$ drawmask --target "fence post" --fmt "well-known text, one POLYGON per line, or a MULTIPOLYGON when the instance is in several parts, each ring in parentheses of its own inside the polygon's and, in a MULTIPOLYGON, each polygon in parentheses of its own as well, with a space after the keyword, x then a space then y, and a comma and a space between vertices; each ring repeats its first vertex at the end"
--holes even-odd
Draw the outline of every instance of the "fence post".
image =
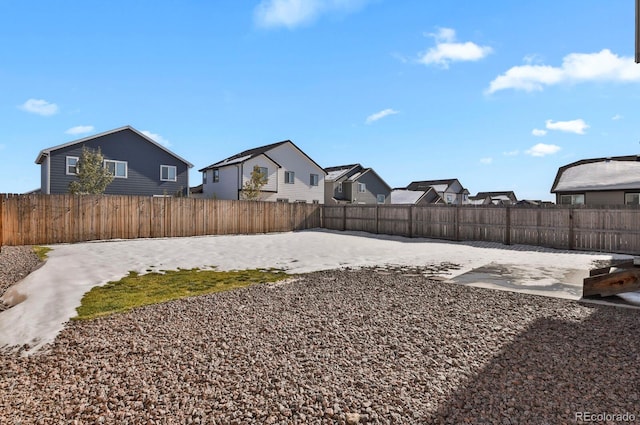
POLYGON ((376 204, 375 216, 376 230, 376 234, 379 234, 379 205, 376 204))
POLYGON ((413 236, 413 215, 414 209, 413 205, 409 205, 408 210, 409 208, 408 227, 408 234, 409 238, 412 238, 413 236))
POLYGON ((460 241, 460 208, 459 204, 456 204, 454 208, 455 208, 454 225, 455 236, 454 236, 456 241, 460 241))
POLYGON ((510 233, 511 227, 511 208, 508 204, 505 211, 506 213, 505 228, 506 226, 505 233, 505 245, 511 245, 511 237, 510 233))
POLYGON ((569 214, 569 226, 568 239, 569 237, 568 244, 568 249, 573 251, 574 247, 574 211, 573 207, 568 208, 569 214))
POLYGON ((343 205, 343 223, 342 230, 345 231, 346 231, 346 205, 343 205))

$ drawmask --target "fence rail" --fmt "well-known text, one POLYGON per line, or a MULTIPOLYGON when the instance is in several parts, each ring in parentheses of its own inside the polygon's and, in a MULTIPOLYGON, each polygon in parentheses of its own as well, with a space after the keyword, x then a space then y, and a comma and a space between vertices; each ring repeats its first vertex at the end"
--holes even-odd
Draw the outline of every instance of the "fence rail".
POLYGON ((0 194, 0 245, 21 245, 66 243, 95 240, 280 232, 322 227, 335 230, 347 230, 412 237, 422 237, 461 241, 487 241, 508 244, 522 244, 563 249, 640 254, 640 208, 620 206, 606 207, 569 207, 565 206, 543 207, 466 206, 352 205, 335 206, 312 204, 238 201, 184 198, 101 195, 18 195, 0 194))
POLYGON ((321 227, 321 205, 311 204, 238 201, 183 198, 106 195, 27 195, 17 196, 0 194, 0 245, 21 245, 67 243, 94 240, 144 238, 279 232, 321 227))

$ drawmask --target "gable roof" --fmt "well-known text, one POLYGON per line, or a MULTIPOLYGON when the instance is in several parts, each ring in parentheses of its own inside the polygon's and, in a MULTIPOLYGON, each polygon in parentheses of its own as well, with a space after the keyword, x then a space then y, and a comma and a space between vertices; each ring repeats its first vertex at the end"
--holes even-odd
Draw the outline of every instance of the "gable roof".
POLYGON ((352 164, 348 165, 344 165, 324 168, 324 170, 327 174, 324 181, 334 181, 344 176, 345 174, 354 169, 357 168, 361 169, 363 167, 359 164, 352 164))
POLYGON ((244 151, 212 164, 197 171, 201 172, 212 168, 216 168, 236 164, 242 163, 257 156, 263 155, 279 166, 279 164, 267 155, 268 152, 279 146, 289 143, 305 157, 320 169, 324 171, 319 165, 290 140, 286 140, 250 149, 244 151))
POLYGON ((409 184, 405 189, 412 190, 426 190, 432 186, 436 191, 441 192, 445 191, 448 188, 454 183, 457 182, 459 183, 458 179, 441 179, 439 180, 434 180, 414 181, 409 184))
POLYGON ((41 164, 46 156, 47 156, 53 151, 89 141, 90 140, 116 133, 122 131, 131 131, 145 140, 171 155, 186 164, 189 168, 193 167, 193 164, 169 150, 152 139, 129 125, 125 126, 87 137, 66 143, 41 150, 36 159, 36 164, 41 164))
POLYGON ((368 173, 371 173, 377 177, 380 182, 390 191, 391 191, 391 187, 371 168, 364 168, 347 179, 347 180, 352 182, 356 181, 364 175, 368 173))
POLYGON ((513 201, 517 201, 517 198, 514 192, 515 191, 496 191, 492 192, 478 192, 476 196, 476 198, 487 198, 485 197, 496 198, 502 200, 506 198, 513 201))
POLYGON ((617 190, 632 189, 640 189, 640 155, 623 156, 587 159, 571 163, 559 168, 550 193, 564 192, 617 190))
POLYGON ((417 190, 399 189, 393 189, 390 194, 390 204, 415 204, 419 201, 425 196, 428 191, 417 190))

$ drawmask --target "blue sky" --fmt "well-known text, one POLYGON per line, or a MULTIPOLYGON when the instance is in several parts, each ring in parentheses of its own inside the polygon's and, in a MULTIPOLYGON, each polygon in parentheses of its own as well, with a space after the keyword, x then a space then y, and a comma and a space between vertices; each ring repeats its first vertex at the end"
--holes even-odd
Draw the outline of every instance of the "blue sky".
POLYGON ((473 194, 482 191, 514 190, 520 199, 554 199, 549 192, 558 167, 579 159, 640 153, 640 66, 634 63, 634 0, 492 1, 462 0, 248 0, 60 1, 0 0, 0 192, 25 192, 39 187, 39 167, 34 162, 39 150, 127 125, 143 131, 195 165, 190 176, 192 186, 201 183, 198 169, 243 150, 289 138, 323 167, 354 163, 374 168, 392 187, 405 186, 413 180, 456 178, 473 194))

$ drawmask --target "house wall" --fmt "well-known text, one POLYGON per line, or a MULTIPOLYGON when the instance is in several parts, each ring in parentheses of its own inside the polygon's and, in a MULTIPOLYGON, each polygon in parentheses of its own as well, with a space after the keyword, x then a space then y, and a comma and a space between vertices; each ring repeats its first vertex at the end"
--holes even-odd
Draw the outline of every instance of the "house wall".
POLYGON ((387 187, 376 175, 371 172, 368 172, 359 177, 357 181, 351 184, 353 192, 353 203, 377 204, 377 195, 380 194, 385 195, 385 204, 390 204, 390 191, 387 187), (366 192, 362 193, 358 192, 358 183, 364 183, 366 186, 366 192))
MULTIPOLYGON (((112 182, 106 189, 105 194, 140 195, 173 195, 180 190, 186 196, 188 192, 188 166, 177 158, 144 139, 132 131, 123 130, 52 151, 50 155, 50 194, 57 194, 68 193, 69 184, 78 177, 66 174, 66 156, 80 157, 83 146, 92 149, 100 148, 105 159, 127 161, 127 178, 114 178, 112 182), (176 182, 160 181, 160 165, 176 166, 176 182)), ((46 187, 40 188, 45 191, 46 187)))
POLYGON ((624 191, 603 191, 599 192, 585 192, 585 205, 620 205, 625 203, 624 191))
POLYGON ((250 180, 254 166, 265 167, 268 169, 267 177, 268 179, 267 185, 263 186, 262 191, 267 192, 277 192, 278 188, 278 165, 263 155, 261 155, 248 160, 242 164, 242 183, 241 187, 248 181, 250 180))
POLYGON ((241 164, 237 164, 219 168, 219 182, 213 182, 213 170, 206 170, 207 176, 207 183, 203 185, 203 196, 206 198, 212 198, 224 200, 238 200, 238 192, 240 185, 238 181, 239 171, 241 164))
POLYGON ((49 194, 49 184, 48 186, 49 180, 50 160, 50 156, 46 156, 41 164, 41 193, 45 194, 49 194))
POLYGON ((278 171, 278 189, 277 193, 269 194, 262 199, 269 201, 277 201, 277 199, 288 199, 289 202, 295 202, 299 200, 310 203, 316 201, 319 203, 324 203, 324 179, 325 175, 324 170, 312 162, 301 153, 292 144, 286 143, 273 148, 266 154, 282 167, 278 171), (285 171, 293 171, 295 174, 294 184, 284 184, 285 171), (318 174, 318 186, 310 186, 310 174, 318 174))

